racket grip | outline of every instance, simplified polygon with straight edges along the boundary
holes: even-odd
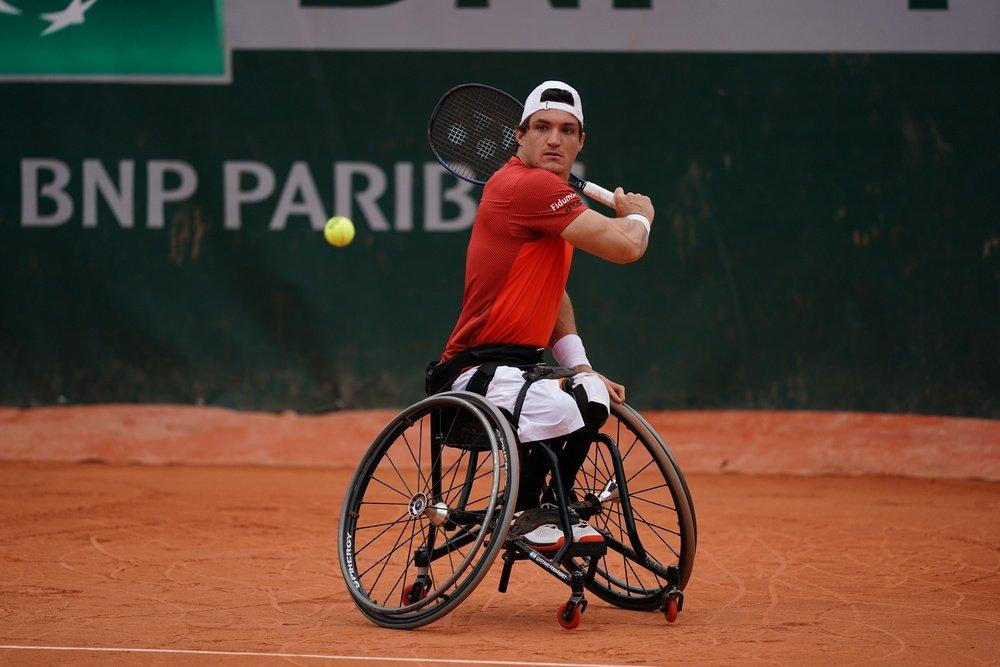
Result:
[[[584,183],[582,190],[585,195],[603,203],[612,209],[615,209],[615,203],[614,194],[608,190],[589,181]]]

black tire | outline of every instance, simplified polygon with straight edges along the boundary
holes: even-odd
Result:
[[[697,517],[688,485],[680,467],[675,458],[659,434],[642,414],[635,411],[628,406],[625,406],[647,429],[655,438],[670,461],[671,464],[676,472],[684,491],[691,514],[691,519],[694,531],[695,541],[697,541]]]
[[[627,405],[613,403],[608,421],[601,430],[617,443],[623,464],[632,512],[640,542],[650,556],[665,568],[672,565],[678,568],[678,585],[682,590],[690,579],[696,548],[696,519],[689,489],[680,470],[663,441],[646,420]],[[608,553],[600,558],[594,580],[586,587],[600,598],[619,607],[641,610],[654,610],[660,607],[664,590],[670,583],[666,578],[639,564],[619,551],[609,548]],[[574,490],[579,499],[590,493],[599,496],[609,481],[615,479],[613,464],[604,444],[594,443],[574,483]],[[630,545],[622,503],[618,501],[602,502],[602,512],[590,519],[591,525],[624,545]]]
[[[476,588],[503,546],[513,513],[517,494],[518,466],[516,438],[503,413],[480,396],[466,392],[448,392],[427,398],[400,412],[378,435],[360,463],[348,489],[341,513],[338,546],[341,568],[348,590],[360,611],[373,622],[387,628],[410,629],[429,624],[453,610]],[[428,544],[440,552],[423,573],[418,571],[416,553]],[[441,447],[435,461],[431,456],[432,428],[451,444]],[[421,595],[405,595],[420,575]],[[435,512],[433,506],[443,501],[447,508]]]

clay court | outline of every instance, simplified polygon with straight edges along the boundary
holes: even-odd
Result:
[[[188,408],[114,407],[0,411],[2,517],[0,637],[2,661],[20,664],[91,663],[141,664],[312,663],[527,664],[811,663],[988,664],[1000,655],[1000,493],[997,483],[1000,428],[995,421],[817,413],[658,413],[652,419],[685,468],[699,518],[699,544],[684,611],[672,626],[660,614],[619,610],[593,597],[579,629],[565,632],[554,617],[567,589],[531,564],[518,563],[507,595],[497,593],[498,562],[468,600],[442,620],[415,632],[377,628],[356,612],[337,565],[336,536],[339,507],[359,450],[390,413],[383,411],[303,417]],[[886,465],[911,465],[912,476],[886,475]]]

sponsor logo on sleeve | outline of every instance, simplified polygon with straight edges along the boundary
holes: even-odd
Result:
[[[554,212],[558,211],[566,205],[571,202],[575,200],[579,200],[579,196],[575,193],[571,193],[558,199],[550,205],[551,210]]]

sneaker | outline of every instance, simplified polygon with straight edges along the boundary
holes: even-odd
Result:
[[[560,526],[558,509],[553,505],[546,504],[539,508],[528,509],[518,514],[510,531],[513,536],[519,537],[536,550],[542,552],[556,551],[563,546],[565,536]],[[569,511],[574,543],[588,543],[603,542],[603,536],[581,518],[572,509]]]

